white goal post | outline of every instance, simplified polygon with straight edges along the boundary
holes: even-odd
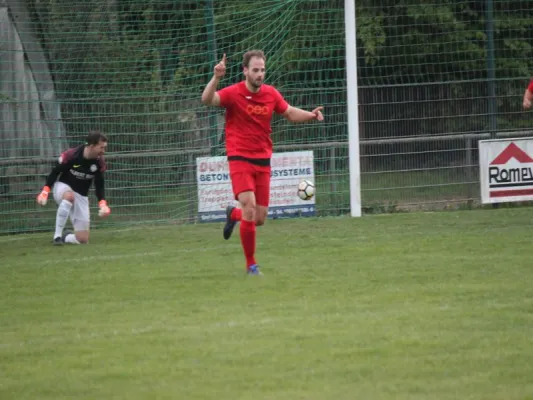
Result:
[[[350,211],[352,217],[360,217],[362,213],[361,200],[361,193],[359,135],[358,96],[357,68],[356,51],[356,17],[355,0],[345,0],[345,21],[346,43],[346,66],[347,88],[347,111],[348,129],[349,151],[350,201]]]

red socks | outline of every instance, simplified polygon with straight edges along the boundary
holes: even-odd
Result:
[[[242,220],[242,209],[236,207],[232,211],[230,217],[231,221],[240,221],[240,234],[241,242],[244,253],[246,259],[246,263],[247,267],[249,267],[256,264],[255,258],[256,240],[256,226],[255,221]]]
[[[246,258],[246,262],[248,267],[257,263],[254,258],[256,246],[256,226],[254,221],[241,220],[240,227],[240,232],[241,242],[244,252]],[[233,220],[233,211],[231,216]],[[236,209],[235,208],[234,213]]]
[[[231,220],[234,221],[240,221],[242,217],[242,209],[235,207],[232,211],[230,217]]]

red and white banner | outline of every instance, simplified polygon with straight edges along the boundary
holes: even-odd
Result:
[[[479,141],[479,155],[481,196],[483,204],[492,203],[526,201],[533,200],[533,138],[524,138],[522,139],[509,139],[487,140]]]

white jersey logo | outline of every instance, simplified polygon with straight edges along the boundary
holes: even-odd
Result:
[[[90,171],[92,172],[96,172],[97,168],[98,167],[94,164],[93,163],[90,167]]]

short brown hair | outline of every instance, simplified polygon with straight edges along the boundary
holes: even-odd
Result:
[[[243,57],[243,67],[244,67],[248,68],[251,58],[255,57],[260,58],[262,58],[266,63],[266,57],[263,51],[261,50],[253,50],[246,52]]]
[[[102,132],[98,131],[93,131],[88,134],[86,141],[88,145],[95,145],[101,142],[107,142],[108,140],[107,138]]]

